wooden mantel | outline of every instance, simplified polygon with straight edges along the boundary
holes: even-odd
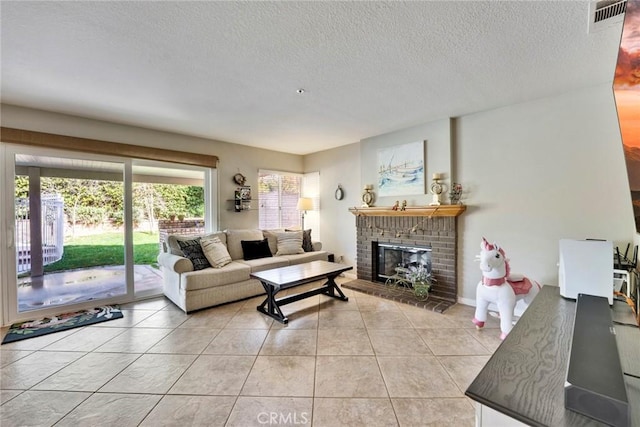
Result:
[[[440,217],[444,216],[449,217],[456,217],[462,214],[466,209],[466,205],[442,205],[438,206],[422,206],[408,207],[404,210],[394,210],[390,207],[355,207],[349,208],[349,211],[356,216],[413,216]]]

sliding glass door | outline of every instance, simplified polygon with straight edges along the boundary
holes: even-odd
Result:
[[[126,203],[125,196],[126,170],[128,166],[125,161],[106,158],[91,158],[73,153],[8,146],[5,158],[6,183],[5,203],[13,208],[9,221],[12,237],[8,248],[13,262],[8,263],[7,272],[10,277],[8,291],[8,315],[14,319],[30,318],[34,311],[48,313],[60,310],[61,306],[83,306],[125,300],[128,294],[125,228],[123,221]]]
[[[205,230],[205,181],[206,171],[202,168],[195,168],[181,165],[138,160],[133,162],[133,246],[134,268],[134,290],[136,297],[140,297],[162,293],[162,273],[157,263],[157,257],[169,234],[202,234]]]
[[[4,148],[4,215],[7,226],[7,246],[2,249],[8,260],[3,263],[4,275],[3,286],[5,321],[18,321],[59,313],[62,307],[70,310],[131,301],[138,298],[162,294],[162,276],[157,264],[157,256],[167,235],[178,232],[201,233],[211,224],[212,212],[206,206],[212,200],[210,188],[211,169],[44,149],[37,149],[6,144]]]

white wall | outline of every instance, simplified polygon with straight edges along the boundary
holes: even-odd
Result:
[[[231,177],[240,171],[247,179],[247,183],[257,195],[258,170],[262,168],[300,173],[304,172],[302,156],[261,149],[208,139],[194,137],[95,120],[2,104],[0,112],[2,126],[58,134],[174,150],[212,155],[217,155],[219,159],[218,173],[220,206],[220,218],[219,229],[232,228],[258,228],[258,211],[233,212],[233,202],[225,202],[233,199],[236,186]]]
[[[592,238],[609,239],[622,246],[633,241],[635,229],[621,140],[611,85],[603,86],[466,116],[456,119],[454,130],[457,178],[464,186],[464,202],[470,207],[459,219],[459,296],[466,300],[475,300],[475,288],[480,278],[479,266],[474,262],[482,236],[501,245],[510,259],[513,272],[521,272],[544,284],[557,284],[558,241],[562,238]]]
[[[425,194],[406,196],[408,206],[428,205],[432,200],[428,190],[431,184],[431,177],[433,173],[445,173],[444,184],[449,185],[452,167],[451,158],[451,121],[447,119],[437,121],[423,124],[398,131],[363,139],[360,146],[361,167],[361,193],[365,184],[374,184],[374,191],[377,195],[378,163],[377,153],[378,149],[420,141],[426,141],[426,147]],[[392,206],[398,197],[376,197],[375,206]]]
[[[348,211],[348,207],[360,206],[361,202],[360,164],[360,144],[356,143],[334,149],[320,152],[305,156],[304,161],[305,172],[320,171],[320,213],[323,249],[333,252],[336,257],[343,256],[343,263],[356,266],[356,239],[355,216]],[[343,189],[345,197],[341,200],[335,200],[334,195],[339,184]],[[312,230],[312,238],[317,239]]]

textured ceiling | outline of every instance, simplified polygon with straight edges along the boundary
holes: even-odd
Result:
[[[491,109],[612,81],[622,25],[587,35],[588,1],[406,2],[36,2],[2,1],[1,6],[1,102],[299,154],[316,152],[429,121]],[[307,90],[303,95],[296,94],[298,88]]]

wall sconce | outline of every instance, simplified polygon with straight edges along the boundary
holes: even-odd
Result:
[[[306,198],[302,197],[298,199],[298,200],[296,209],[300,211],[301,211],[301,224],[303,231],[304,229],[304,218],[307,211],[313,209],[313,202],[311,198]]]

